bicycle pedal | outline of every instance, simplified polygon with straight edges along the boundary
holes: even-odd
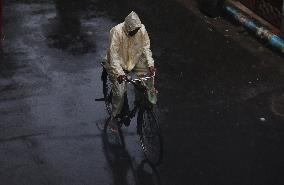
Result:
[[[99,99],[95,99],[95,101],[105,101],[105,98],[97,98]]]

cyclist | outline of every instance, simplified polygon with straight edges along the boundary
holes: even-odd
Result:
[[[124,94],[126,91],[125,75],[134,70],[135,75],[140,76],[150,75],[153,76],[156,70],[154,66],[154,61],[152,57],[152,53],[150,49],[150,40],[147,32],[144,25],[141,22],[137,14],[132,11],[125,19],[125,21],[112,28],[110,31],[109,40],[109,44],[106,57],[103,63],[104,67],[108,74],[112,83],[112,113],[109,125],[113,131],[117,131],[117,117],[121,112],[124,101]]]

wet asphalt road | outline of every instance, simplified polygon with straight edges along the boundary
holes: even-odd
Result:
[[[161,184],[166,185],[268,185],[282,185],[284,181],[283,173],[284,159],[284,124],[283,120],[284,64],[265,59],[261,59],[255,54],[250,53],[218,32],[208,30],[206,26],[200,19],[172,1],[160,1],[146,2],[85,0],[74,2],[66,0],[12,0],[5,3],[4,12],[5,37],[0,67],[0,185],[7,185],[139,185]],[[146,26],[152,41],[152,48],[159,73],[157,80],[159,95],[159,116],[165,139],[164,163],[155,169],[151,169],[144,159],[135,134],[135,122],[124,131],[126,142],[126,150],[110,146],[95,124],[104,122],[107,115],[102,103],[93,100],[102,97],[101,71],[100,60],[104,56],[107,45],[108,33],[111,27],[121,22],[132,8],[137,12]]]

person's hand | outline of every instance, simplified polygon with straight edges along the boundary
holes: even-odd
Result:
[[[155,67],[154,66],[150,66],[152,67],[149,67],[149,75],[151,76],[155,76],[156,71],[157,71]]]
[[[123,83],[124,79],[125,81],[126,76],[124,75],[119,75],[117,79],[117,80],[119,83],[119,84]]]

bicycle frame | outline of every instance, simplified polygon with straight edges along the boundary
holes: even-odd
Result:
[[[126,77],[124,80],[127,84],[128,83],[132,84],[137,91],[141,94],[138,101],[137,100],[133,109],[118,115],[118,118],[121,118],[122,120],[128,117],[128,118],[132,119],[135,116],[138,109],[143,111],[148,110],[150,110],[154,105],[153,103],[149,101],[147,92],[150,92],[147,88],[144,82],[150,79],[152,79],[155,77],[153,76],[147,76],[134,79],[131,79],[131,77],[127,76]],[[105,95],[107,94],[106,84],[108,74],[107,73],[104,67],[101,78],[101,79],[103,82],[103,94]],[[104,98],[96,99],[96,101],[103,101],[107,102],[111,104],[111,97],[107,97],[105,96]],[[109,113],[110,115],[110,110],[107,110]]]
[[[125,82],[132,84],[137,91],[142,95],[140,100],[139,101],[135,103],[135,105],[133,109],[129,111],[129,113],[125,115],[121,115],[121,117],[126,117],[124,116],[131,118],[135,117],[135,115],[139,107],[139,110],[142,110],[151,109],[153,105],[152,103],[148,101],[147,96],[147,90],[146,86],[143,85],[143,80],[148,80],[154,78],[152,77],[143,77],[135,79],[133,79],[126,77],[125,80]]]
[[[144,83],[143,85],[143,81],[148,81],[146,80],[152,79],[155,77],[153,76],[149,76],[147,77],[143,77],[135,79],[128,79],[130,78],[126,77],[125,81],[132,84],[139,93],[143,94],[142,99],[143,101],[148,100],[147,96],[147,92],[150,91]],[[150,104],[154,104],[150,102],[151,101],[145,101],[149,103]]]
[[[161,134],[159,130],[159,126],[157,120],[155,112],[155,106],[157,102],[157,92],[154,86],[154,76],[149,77],[143,77],[135,79],[125,76],[127,77],[123,79],[125,83],[129,83],[133,85],[135,89],[139,94],[135,99],[134,103],[134,107],[131,111],[129,108],[128,100],[125,100],[121,113],[116,117],[118,122],[118,131],[121,144],[124,148],[125,144],[121,128],[123,125],[127,126],[131,123],[131,119],[137,115],[137,134],[140,139],[140,144],[142,148],[146,158],[151,164],[156,165],[160,163],[162,158],[163,148],[163,143]],[[107,109],[111,106],[112,92],[109,81],[108,74],[104,68],[101,78],[103,82],[103,90],[104,98],[96,99],[98,101],[104,101],[109,115],[111,115],[111,110]],[[108,121],[103,125],[103,130],[107,130],[109,121]],[[153,151],[151,148],[156,147],[158,150]],[[125,92],[124,96],[127,98],[127,94]],[[111,117],[108,118],[111,119]]]

